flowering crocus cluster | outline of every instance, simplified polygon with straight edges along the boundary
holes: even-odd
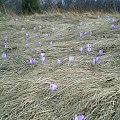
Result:
[[[92,51],[92,47],[91,49],[92,45],[91,44],[87,44],[87,51],[88,53]]]
[[[55,83],[51,82],[50,85],[50,91],[51,93],[55,91],[57,89],[57,85]]]
[[[6,53],[2,53],[1,57],[4,61],[7,57]]]
[[[85,118],[83,114],[79,113],[79,114],[74,116],[71,120],[85,120]]]
[[[99,57],[94,57],[92,63],[94,65],[96,65],[98,63],[99,59]]]

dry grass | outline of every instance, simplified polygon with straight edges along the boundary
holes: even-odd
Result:
[[[85,116],[86,120],[120,120],[120,40],[119,42],[120,34],[116,28],[113,32],[109,29],[111,22],[106,21],[104,17],[108,14],[96,13],[97,14],[87,13],[82,14],[74,13],[54,13],[47,13],[43,15],[36,14],[29,16],[13,16],[15,17],[1,15],[0,20],[0,55],[4,50],[4,34],[8,32],[9,38],[8,44],[10,47],[7,51],[6,49],[7,57],[6,61],[3,61],[0,57],[0,120],[70,120],[76,113],[82,112]],[[33,66],[28,65],[29,58],[33,57],[38,58],[40,50],[46,50],[46,55],[47,61],[43,64],[37,60],[37,64]],[[91,63],[93,57],[98,54],[98,49],[104,49],[104,55],[100,57],[100,62],[96,66],[92,66]],[[54,82],[58,85],[58,89],[51,95],[49,90],[49,86],[52,80]],[[87,43],[91,43],[93,47],[93,51],[87,57],[85,48]],[[25,44],[25,33],[28,31],[30,34],[29,47],[30,48],[26,49]],[[80,38],[79,33],[86,31],[93,31],[93,36],[87,35],[86,37]],[[120,19],[119,14],[113,15],[110,14],[111,17],[115,17],[116,21],[115,23],[117,27],[120,26]],[[68,66],[67,61],[69,55],[75,55],[75,61]],[[59,57],[63,60],[63,65],[57,65],[55,61]],[[78,29],[77,26],[82,20],[85,21],[85,26]],[[83,45],[84,51],[82,54],[79,53],[78,48]],[[44,38],[42,34],[46,34],[47,33],[51,34],[48,39]],[[40,33],[40,36],[35,38],[32,36],[36,33]],[[98,14],[102,15],[102,20],[97,19]],[[41,46],[37,44],[40,40],[44,44]],[[57,32],[61,33],[61,37],[57,37]],[[53,42],[52,48],[49,44],[50,41],[54,41]],[[53,25],[55,29],[53,32],[51,28]],[[33,30],[34,26],[38,29]],[[41,29],[37,28],[42,25]],[[26,28],[23,31],[22,28]],[[83,43],[80,41],[86,41]]]

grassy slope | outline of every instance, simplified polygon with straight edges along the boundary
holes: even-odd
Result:
[[[1,120],[45,120],[70,120],[76,113],[82,112],[85,116],[86,120],[119,120],[120,112],[120,44],[119,37],[120,34],[118,30],[110,31],[111,22],[106,21],[105,18],[106,15],[101,14],[102,20],[97,20],[97,14],[93,15],[88,13],[84,14],[76,14],[72,15],[71,13],[63,14],[50,14],[40,15],[36,14],[31,16],[23,16],[19,17],[3,16],[0,17],[0,54],[5,51],[4,49],[4,34],[8,32],[9,38],[8,43],[10,47],[6,52],[7,54],[7,58],[4,62],[0,57],[0,116]],[[45,50],[47,60],[45,64],[40,63],[37,58],[37,63],[35,66],[31,66],[27,63],[31,57],[39,58],[39,54],[41,50]],[[99,49],[104,49],[104,55],[100,57],[100,62],[96,66],[92,66],[91,63],[93,57],[98,54]],[[53,81],[58,84],[58,89],[51,95],[49,91],[49,84]],[[86,54],[87,54],[85,48],[87,43],[91,43],[93,47],[93,51],[87,57]],[[25,44],[25,32],[29,32],[30,36],[29,43],[29,47],[30,48],[26,49]],[[82,38],[79,37],[79,33],[85,31],[89,32],[93,30],[93,36],[88,35]],[[75,61],[68,66],[67,61],[69,55],[75,55]],[[116,18],[116,23],[117,27],[120,26],[120,20],[119,15],[109,15]],[[63,60],[63,64],[59,66],[55,62],[57,58],[61,58]],[[77,29],[77,25],[83,20],[85,23],[84,27]],[[44,38],[42,34],[46,34],[47,33],[51,35],[48,39]],[[81,55],[78,50],[81,46],[85,49]],[[39,37],[34,38],[35,33],[41,34]],[[41,46],[37,44],[40,40],[44,44]],[[54,41],[53,42],[52,48],[49,44],[50,41]],[[60,37],[56,36],[57,32],[61,33]],[[50,28],[54,26],[55,27],[54,31]],[[39,30],[38,26],[43,26]],[[34,26],[38,29],[33,30]],[[26,28],[23,31],[22,28]],[[86,41],[83,43],[80,41]]]

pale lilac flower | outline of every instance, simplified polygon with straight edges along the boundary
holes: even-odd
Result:
[[[80,114],[74,116],[71,120],[85,120],[85,119],[84,115],[80,113]]]
[[[48,38],[49,36],[49,34],[44,34],[44,37]]]
[[[58,37],[61,35],[59,31],[57,34]]]
[[[36,27],[34,27],[33,30],[36,30]]]
[[[88,42],[87,47],[92,47],[92,44],[89,44]]]
[[[57,89],[57,85],[56,84],[52,82],[51,84],[50,82],[50,92],[52,92],[56,90]]]
[[[7,44],[8,43],[5,43],[4,48],[7,49],[9,48]]]
[[[82,40],[81,43],[85,43],[86,42]]]
[[[26,43],[28,43],[28,39],[29,40],[27,36],[26,38]]]
[[[1,57],[4,61],[7,57],[6,53],[2,53]]]
[[[62,64],[62,60],[61,59],[57,59],[56,63],[58,64]]]
[[[101,19],[100,15],[99,17],[98,15],[98,19]]]
[[[28,31],[26,34],[26,38],[30,37],[29,36]]]
[[[115,25],[113,23],[111,26],[111,29],[115,29]]]
[[[73,62],[75,58],[74,56],[69,56],[68,60],[70,61],[68,62]]]
[[[106,20],[110,20],[110,16],[106,16]]]
[[[44,44],[40,41],[37,43],[40,45]]]
[[[40,54],[42,58],[43,57],[45,56],[45,52],[41,52]]]
[[[83,24],[83,22],[80,22],[80,26],[84,25]]]
[[[79,115],[78,113],[78,120],[85,120],[85,119],[84,115],[80,113]]]
[[[53,44],[51,40],[49,43],[51,46]]]
[[[84,36],[83,35],[83,33],[80,33],[80,37]]]
[[[43,64],[46,60],[47,59],[43,56],[42,57],[41,55],[40,60]]]
[[[78,116],[76,114],[75,116],[75,120],[78,120]]]
[[[84,32],[84,36],[88,35],[87,34],[87,32]]]
[[[39,29],[43,28],[41,27],[43,26],[38,26]]]
[[[91,47],[87,47],[87,51],[90,52],[92,51],[92,48]]]
[[[112,21],[115,22],[115,18],[112,18]]]
[[[27,42],[26,44],[26,48],[30,47],[29,46]]]
[[[31,58],[29,61],[29,64],[34,65],[36,62],[35,58]]]
[[[7,42],[8,41],[8,37],[7,33],[4,37],[5,42]]]
[[[80,46],[79,50],[82,54],[83,48],[84,47],[81,47]]]
[[[100,56],[103,55],[103,50],[99,50],[99,54]]]
[[[93,32],[91,30],[90,32],[90,36],[92,36]]]

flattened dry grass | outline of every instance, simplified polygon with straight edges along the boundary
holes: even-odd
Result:
[[[13,17],[9,16],[0,16],[0,54],[7,52],[7,58],[4,62],[0,57],[0,116],[1,120],[65,120],[69,120],[76,114],[80,112],[84,114],[86,120],[120,120],[120,43],[119,39],[120,37],[120,33],[117,28],[113,31],[109,30],[111,22],[105,21],[105,14],[101,14],[102,18],[101,20],[97,20],[97,12],[94,16],[90,13],[83,14],[57,13],[49,13],[49,14],[25,16],[18,17],[18,16]],[[99,63],[95,66],[91,66],[92,58],[97,55],[99,49],[104,49],[104,55],[100,57]],[[44,64],[40,63],[39,59],[39,54],[41,50],[45,50],[47,60]],[[51,81],[55,82],[58,86],[57,90],[52,94],[50,94],[49,87]],[[8,44],[10,49],[4,50],[4,34],[8,33],[9,37]],[[25,48],[25,32],[29,32],[30,36],[29,41],[29,48]],[[88,35],[85,37],[79,38],[79,32],[88,32],[93,31],[93,36]],[[88,43],[92,44],[93,51],[87,56],[86,47]],[[37,61],[36,65],[32,66],[28,64],[30,57],[35,57]],[[115,17],[116,21],[115,23],[117,27],[120,26],[120,19],[119,15],[110,15],[111,17]],[[69,54],[75,56],[75,61],[68,66],[68,58]],[[56,58],[61,58],[63,62],[61,65],[56,65]],[[84,27],[77,28],[81,21],[85,21]],[[80,53],[78,49],[82,46],[84,49],[83,53]],[[45,38],[42,34],[46,34],[50,34],[49,38]],[[42,42],[44,44],[39,46],[38,42]],[[57,32],[61,33],[60,37],[57,36]],[[49,43],[51,40],[53,43],[52,47]],[[39,37],[34,37],[37,33]],[[56,30],[52,30],[53,26]],[[34,26],[37,29],[33,30]]]

